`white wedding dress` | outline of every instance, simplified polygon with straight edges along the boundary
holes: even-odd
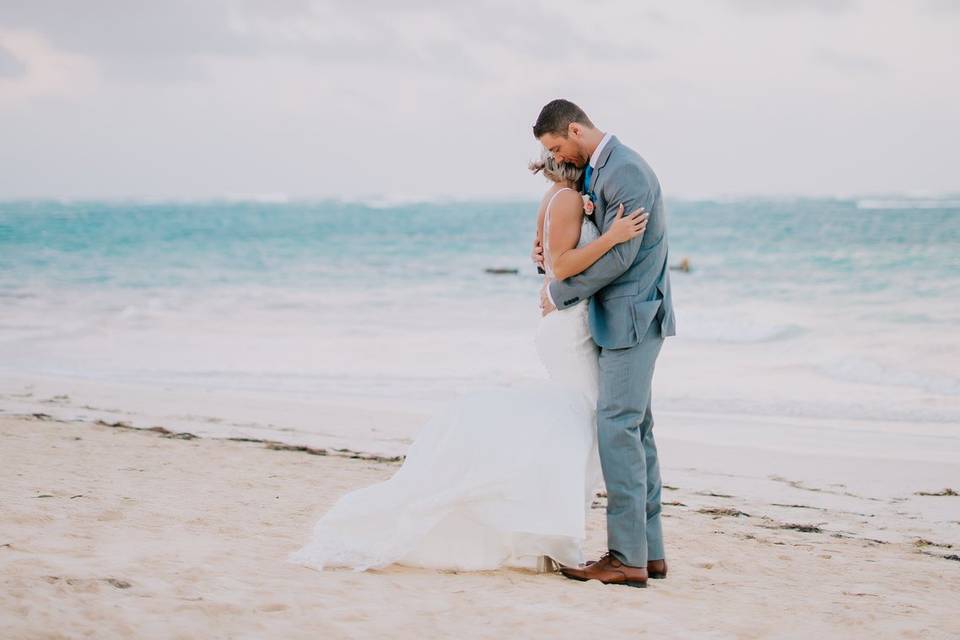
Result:
[[[570,308],[550,313],[539,322],[535,343],[550,380],[517,388],[476,392],[459,399],[449,409],[433,417],[417,435],[401,468],[389,480],[345,494],[315,525],[309,543],[289,556],[290,561],[320,569],[339,566],[362,570],[393,564],[453,570],[486,570],[506,566],[534,569],[542,555],[569,566],[581,565],[586,516],[595,490],[602,480],[596,444],[595,413],[598,382],[597,349],[589,334],[585,301]],[[583,246],[599,236],[594,224],[585,217],[578,246]],[[545,218],[544,238],[548,237],[550,201]],[[545,246],[549,278],[549,247]]]

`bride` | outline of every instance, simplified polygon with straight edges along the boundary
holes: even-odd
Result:
[[[597,349],[589,333],[585,300],[569,308],[542,317],[535,337],[538,354],[549,375],[549,382],[520,388],[472,393],[456,402],[452,407],[432,418],[417,435],[401,468],[389,480],[345,494],[315,525],[309,543],[290,555],[288,560],[318,569],[342,567],[364,570],[393,564],[453,570],[488,570],[504,566],[535,569],[543,556],[567,566],[581,565],[586,513],[602,476],[597,452],[595,418],[598,383]],[[623,217],[622,205],[617,219],[602,236],[586,213],[593,210],[576,189],[582,171],[571,164],[556,163],[549,152],[529,167],[553,181],[540,206],[537,238],[542,239],[546,277],[563,279],[583,271],[613,247],[644,232],[647,216],[637,211]]]

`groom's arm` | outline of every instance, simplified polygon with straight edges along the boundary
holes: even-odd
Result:
[[[550,283],[547,293],[556,308],[563,309],[591,296],[596,292],[615,280],[632,265],[640,249],[645,233],[626,242],[617,245],[586,270],[579,274],[563,280],[555,280]],[[607,209],[603,219],[605,223],[614,219],[617,207],[623,202],[625,212],[641,207],[651,213],[656,195],[643,176],[639,166],[629,163],[619,166],[605,183],[604,199]]]

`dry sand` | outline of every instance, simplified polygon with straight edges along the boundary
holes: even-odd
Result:
[[[0,638],[491,638],[635,637],[668,638],[960,638],[960,551],[943,540],[917,540],[906,528],[897,543],[871,539],[869,528],[836,527],[852,517],[808,504],[780,505],[672,485],[664,494],[670,577],[643,590],[569,581],[557,575],[504,571],[459,574],[395,567],[376,572],[316,571],[285,562],[285,555],[305,542],[311,523],[345,491],[389,477],[397,463],[271,448],[264,443],[178,437],[174,434],[45,419],[0,416]],[[589,518],[588,547],[594,556],[602,550],[604,539],[602,499]],[[960,496],[925,497],[955,507],[960,520]]]

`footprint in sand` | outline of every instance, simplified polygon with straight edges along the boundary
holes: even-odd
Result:
[[[117,509],[113,509],[102,512],[97,518],[98,521],[116,521],[124,519],[124,514],[123,510]]]

